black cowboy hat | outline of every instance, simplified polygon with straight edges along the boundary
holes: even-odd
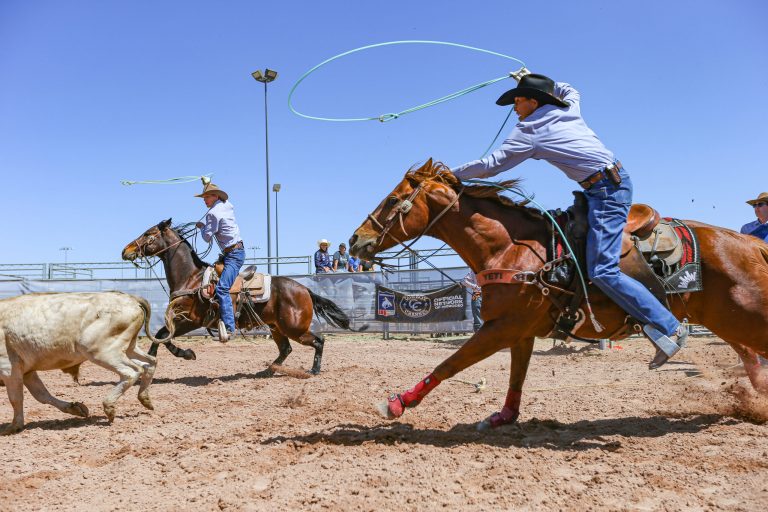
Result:
[[[555,105],[561,107],[568,107],[569,105],[558,98],[554,94],[554,81],[546,76],[538,74],[528,74],[521,78],[517,87],[506,92],[496,101],[497,105],[504,106],[509,105],[514,103],[514,99],[519,96],[532,98],[537,100],[540,105],[549,104]]]

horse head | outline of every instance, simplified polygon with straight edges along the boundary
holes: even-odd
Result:
[[[156,256],[168,250],[175,241],[169,241],[168,236],[169,232],[174,233],[171,227],[171,219],[169,218],[148,229],[141,235],[128,244],[122,251],[122,259],[130,261],[145,257]]]
[[[387,195],[354,233],[350,240],[350,253],[354,256],[369,259],[378,253],[394,246],[425,234],[432,226],[435,220],[456,203],[461,184],[445,165],[430,159],[420,167],[408,169],[404,177],[391,193]]]

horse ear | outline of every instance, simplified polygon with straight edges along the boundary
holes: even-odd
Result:
[[[431,156],[428,161],[424,164],[424,168],[427,169],[432,169],[433,167],[433,159]]]
[[[172,218],[169,218],[169,219],[162,221],[157,225],[158,229],[163,230],[167,228],[171,225],[172,221]]]

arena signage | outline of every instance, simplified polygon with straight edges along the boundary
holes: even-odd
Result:
[[[466,319],[465,308],[465,290],[458,284],[444,288],[416,293],[403,293],[382,286],[376,285],[376,320],[390,322],[425,322],[458,321]]]

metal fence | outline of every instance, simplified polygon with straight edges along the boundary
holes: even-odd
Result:
[[[394,332],[424,333],[445,332],[471,332],[471,320],[434,323],[383,323],[375,320],[375,285],[380,284],[400,291],[415,292],[444,287],[456,281],[460,281],[469,270],[465,267],[441,269],[444,274],[435,270],[403,270],[386,274],[377,272],[318,274],[289,276],[319,295],[331,299],[351,317],[353,327],[358,328],[367,323],[370,331],[387,333]],[[163,325],[163,314],[168,304],[168,296],[164,288],[165,280],[130,277],[121,279],[27,279],[21,278],[0,280],[0,299],[33,292],[82,292],[117,290],[144,297],[150,302],[152,309],[151,328],[155,331]],[[320,332],[337,332],[341,330],[326,324],[323,320],[315,318],[312,328]],[[466,318],[472,318],[467,299]],[[194,334],[201,334],[205,331],[198,331]]]

